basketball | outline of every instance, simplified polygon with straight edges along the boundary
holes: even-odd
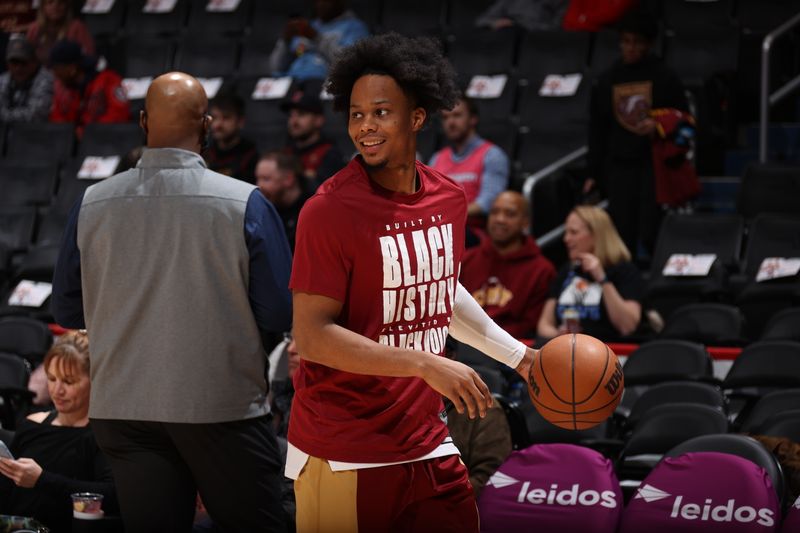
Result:
[[[545,344],[534,358],[529,377],[529,392],[533,403],[538,412],[552,424],[569,430],[582,430],[600,424],[610,416],[620,401],[624,387],[622,367],[613,351],[602,341],[584,334],[566,334],[554,338]]]

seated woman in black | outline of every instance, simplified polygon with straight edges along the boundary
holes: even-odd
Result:
[[[545,303],[537,328],[537,335],[545,340],[567,332],[582,332],[607,342],[632,334],[638,327],[642,312],[641,300],[644,294],[644,285],[638,270],[631,260],[631,256],[607,213],[600,208],[592,206],[577,206],[566,218],[564,240],[570,262],[562,268],[551,286],[550,297]]]
[[[0,458],[0,513],[34,517],[55,532],[71,531],[72,510],[71,493],[90,492],[104,494],[103,508],[107,513],[117,511],[116,495],[110,468],[97,446],[89,425],[88,415],[90,391],[88,338],[84,332],[67,332],[55,343],[46,356],[43,365],[47,375],[49,392],[55,407],[52,411],[32,414],[20,424],[10,448],[15,460]]]

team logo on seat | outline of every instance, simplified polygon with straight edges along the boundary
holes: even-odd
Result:
[[[637,493],[634,499],[644,499],[648,503],[661,500],[667,498],[672,495],[666,492],[647,484],[644,485],[644,486],[637,489]]]
[[[498,471],[492,475],[486,485],[491,485],[497,488],[503,488],[514,484],[520,481]]]

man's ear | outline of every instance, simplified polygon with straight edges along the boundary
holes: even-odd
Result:
[[[140,110],[139,121],[139,125],[144,131],[146,135],[147,132],[147,114],[145,110]]]
[[[420,131],[424,125],[427,114],[424,108],[420,107],[416,107],[412,112],[412,129],[415,133]]]

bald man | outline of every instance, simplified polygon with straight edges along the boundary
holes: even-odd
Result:
[[[495,322],[517,338],[533,337],[542,308],[549,295],[549,287],[556,274],[553,264],[542,255],[534,239],[527,233],[530,226],[530,209],[527,200],[518,192],[506,191],[499,194],[492,204],[487,221],[487,237],[483,238],[480,245],[466,250],[463,260],[460,281]]]
[[[265,358],[260,333],[286,331],[291,325],[291,298],[287,288],[292,257],[276,210],[254,186],[208,170],[199,154],[210,129],[206,94],[196,79],[183,73],[168,73],[152,81],[139,122],[146,136],[146,148],[137,166],[88,188],[70,214],[53,282],[52,311],[58,323],[67,328],[88,328],[91,341],[92,386],[90,417],[96,439],[112,465],[126,532],[190,531],[198,490],[213,521],[224,531],[282,531],[285,527],[279,488],[280,456],[267,417]]]

